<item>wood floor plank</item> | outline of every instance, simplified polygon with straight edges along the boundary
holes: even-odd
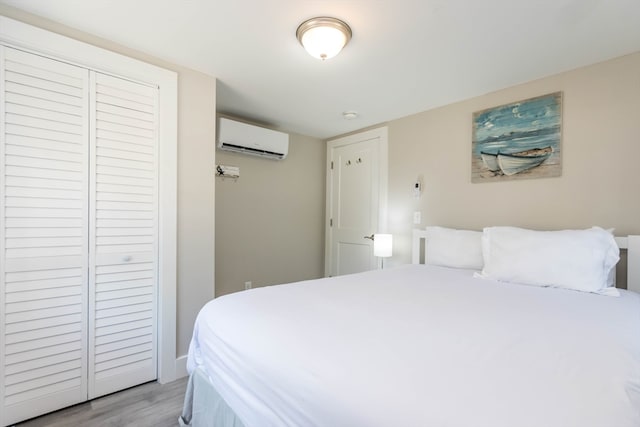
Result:
[[[174,427],[178,425],[177,419],[181,412],[188,378],[182,378],[171,383],[162,385],[156,382],[148,383],[67,408],[17,424],[16,427],[128,427]]]

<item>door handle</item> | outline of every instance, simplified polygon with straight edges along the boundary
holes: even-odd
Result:
[[[122,259],[123,262],[130,262],[132,260],[132,256],[126,255],[128,256],[124,256]]]
[[[371,236],[365,236],[362,238],[366,239],[369,239],[373,241],[374,241],[374,234],[369,235]]]

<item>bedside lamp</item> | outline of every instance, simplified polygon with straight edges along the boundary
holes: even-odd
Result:
[[[381,262],[383,263],[381,265],[384,269],[383,260],[386,257],[392,257],[392,234],[374,234],[374,256],[382,258]]]

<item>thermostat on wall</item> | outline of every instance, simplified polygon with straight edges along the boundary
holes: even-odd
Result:
[[[421,195],[422,189],[422,185],[420,180],[418,178],[414,184],[413,193],[415,198],[419,198]]]

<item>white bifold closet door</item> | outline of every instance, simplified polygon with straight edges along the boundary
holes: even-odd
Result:
[[[91,151],[90,206],[89,338],[89,399],[155,379],[157,366],[156,336],[157,290],[157,149],[156,120],[157,89],[97,73],[91,73]]]
[[[88,70],[49,59],[0,46],[2,82],[2,125],[0,189],[0,252],[0,284],[1,290],[0,347],[2,407],[4,423],[14,422],[86,400],[87,378],[88,256],[88,125],[89,121]]]
[[[157,89],[16,49],[0,46],[0,369],[0,425],[6,425],[156,378],[157,234]]]

